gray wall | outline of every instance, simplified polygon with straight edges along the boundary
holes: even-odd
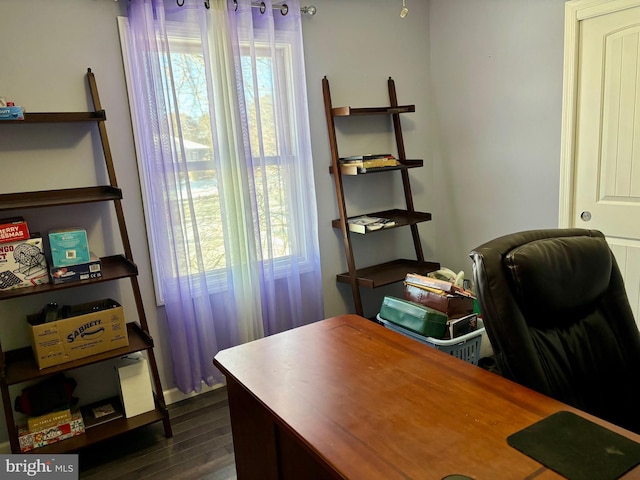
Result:
[[[437,250],[440,261],[471,274],[471,262],[466,256],[471,249],[497,236],[519,230],[556,227],[558,219],[563,53],[564,2],[559,0],[430,0],[430,15],[432,90],[434,124],[433,147],[438,196]]]
[[[400,104],[416,104],[416,113],[403,116],[404,137],[408,157],[425,159],[425,168],[411,170],[416,209],[433,212],[435,221],[420,226],[426,257],[469,272],[468,252],[474,246],[497,235],[519,229],[556,226],[557,218],[562,70],[563,0],[406,0],[410,15],[400,20],[400,0],[308,0],[318,8],[317,16],[304,19],[304,38],[326,314],[330,316],[353,311],[349,289],[335,283],[335,274],[346,270],[340,235],[329,224],[337,215],[336,199],[328,167],[330,159],[321,85],[323,76],[329,78],[334,105],[381,106],[388,104],[386,78],[394,77]],[[155,304],[116,21],[124,6],[123,0],[1,0],[0,15],[7,20],[0,31],[0,96],[6,96],[32,111],[75,111],[89,108],[84,72],[90,66],[96,74],[119,182],[124,191],[124,208],[150,326],[154,336],[162,381],[170,401],[180,398],[173,386],[163,313]],[[3,128],[0,132],[0,193],[74,186],[76,182],[105,180],[94,173],[93,159],[99,142],[89,129],[83,135],[71,127],[37,132],[42,141],[29,145],[30,139]],[[349,181],[347,204],[352,214],[402,205],[399,177],[395,173]],[[363,124],[339,124],[340,155],[393,149],[392,139],[381,122],[363,120]],[[362,265],[411,254],[411,242],[402,228],[357,241],[357,259]],[[4,349],[28,344],[19,312],[31,298],[0,304],[0,337]],[[89,226],[91,244],[101,255],[120,251],[111,221],[97,221],[71,208],[66,216]],[[80,396],[100,396],[94,377],[106,378],[105,372],[90,370],[81,374]],[[365,292],[366,315],[374,314],[382,295],[400,293],[398,284],[379,292]],[[136,311],[124,288],[114,284],[108,293],[123,301],[126,313]],[[46,216],[28,213],[34,225],[46,229],[54,221]],[[0,420],[0,441],[6,439],[3,416]],[[104,291],[88,290],[87,295],[100,296]],[[101,381],[101,388],[113,388],[112,383]]]

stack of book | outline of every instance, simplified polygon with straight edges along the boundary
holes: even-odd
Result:
[[[366,173],[368,169],[399,166],[400,162],[391,154],[366,154],[339,158],[342,174],[349,174]]]
[[[390,219],[365,215],[362,216],[349,218],[348,221],[349,230],[353,232],[363,234],[370,231],[379,230],[383,228],[387,228],[395,225],[395,221]]]

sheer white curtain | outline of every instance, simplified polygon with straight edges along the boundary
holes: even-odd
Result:
[[[185,0],[183,7],[174,0],[131,0],[121,28],[125,65],[157,294],[166,309],[176,386],[183,392],[200,391],[202,381],[210,385],[222,379],[211,360],[219,350],[324,318],[318,244],[315,194],[309,132],[299,2],[288,2],[289,12],[284,16],[267,1],[264,13],[246,1],[211,0],[209,9],[199,0]]]

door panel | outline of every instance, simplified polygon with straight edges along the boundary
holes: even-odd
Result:
[[[588,19],[581,22],[577,124],[576,139],[576,185],[575,208],[573,213],[574,225],[602,230],[608,237],[640,239],[640,221],[628,221],[632,218],[640,219],[640,126],[640,91],[637,87],[639,74],[640,7],[621,11]],[[590,212],[590,220],[584,221],[581,212]]]
[[[638,312],[640,312],[640,245],[638,242],[622,241],[614,239],[609,239],[610,245],[625,281],[625,285],[629,301],[637,323],[638,323]]]
[[[570,177],[570,182],[561,182],[560,226],[597,229],[605,234],[622,271],[631,305],[638,323],[640,308],[640,0],[577,1],[567,3],[567,39],[565,57],[565,88],[563,134],[563,175]],[[577,13],[572,26],[569,15],[576,12],[583,7],[583,13]],[[596,4],[598,9],[589,11],[589,7]],[[566,84],[573,81],[574,88]]]
[[[635,147],[639,132],[637,127],[640,113],[637,90],[638,78],[638,45],[640,28],[633,27],[605,37],[603,66],[604,76],[602,107],[602,149],[600,158],[602,163],[601,173],[603,180],[598,197],[601,201],[628,200],[636,202],[640,188],[638,181],[639,170],[633,171],[633,165],[640,153]]]

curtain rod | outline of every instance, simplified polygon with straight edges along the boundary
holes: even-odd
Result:
[[[300,7],[301,13],[306,15],[313,16],[316,14],[317,10],[315,6],[312,5]],[[282,15],[288,15],[289,6],[285,3],[278,5],[273,5],[272,9],[276,10],[280,10]],[[266,9],[266,5],[264,1],[259,3],[255,2],[251,4],[252,8],[260,8],[261,13],[265,13]],[[182,7],[186,0],[176,0],[178,6]],[[210,0],[204,0],[204,4],[207,9],[211,8],[210,7]],[[237,0],[233,0],[234,6],[237,11]],[[117,2],[119,0],[113,0]]]
[[[305,6],[300,8],[301,13],[307,15],[312,16],[316,14],[317,10],[315,6],[311,5],[312,6]],[[272,7],[273,10],[280,10],[282,15],[287,15],[289,8],[285,2],[279,5],[275,4]],[[252,8],[259,8],[261,13],[265,13],[266,9],[266,5],[264,1],[260,2],[261,3],[253,2],[251,4]],[[232,0],[236,11],[238,6],[237,0]],[[208,1],[204,3],[207,5]]]

